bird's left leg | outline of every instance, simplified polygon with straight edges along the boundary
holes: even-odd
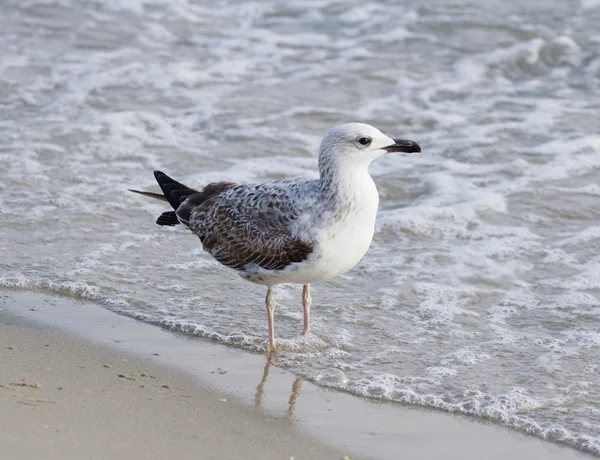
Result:
[[[303,287],[302,297],[304,312],[304,323],[303,334],[305,335],[309,332],[310,328],[310,309],[312,301],[310,294],[310,285],[306,283]]]

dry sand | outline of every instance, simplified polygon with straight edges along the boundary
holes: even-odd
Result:
[[[269,460],[338,459],[347,454],[351,459],[420,459],[475,460],[524,459],[563,460],[592,458],[571,449],[472,418],[394,404],[376,403],[335,391],[326,390],[269,364],[265,356],[183,336],[110,312],[92,303],[29,292],[0,291],[0,460],[89,459],[236,459]]]

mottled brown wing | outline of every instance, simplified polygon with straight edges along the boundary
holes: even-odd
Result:
[[[235,188],[237,184],[230,182],[214,182],[207,185],[199,192],[190,195],[178,206],[176,213],[178,218],[184,223],[189,226],[188,222],[191,220],[192,213],[204,210],[209,210],[221,197],[223,193],[231,189]]]
[[[299,213],[290,205],[290,201],[284,194],[273,191],[269,193],[253,193],[246,188],[239,187],[239,194],[234,190],[228,196],[215,197],[206,201],[193,212],[190,222],[190,227],[200,238],[206,251],[210,253],[217,261],[233,269],[242,270],[247,264],[255,264],[264,269],[273,270],[280,270],[292,263],[304,261],[313,250],[312,242],[302,241],[291,233],[291,227],[299,217]]]

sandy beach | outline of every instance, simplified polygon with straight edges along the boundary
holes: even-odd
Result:
[[[495,425],[478,423],[468,418],[388,404],[377,404],[334,391],[328,391],[269,365],[264,356],[248,353],[199,340],[188,340],[154,326],[112,313],[93,304],[28,292],[5,292],[0,301],[0,459],[152,458],[237,459],[338,459],[347,455],[350,459],[435,458],[457,459],[512,458],[574,459],[586,456],[571,449],[517,433]]]
[[[23,324],[3,317],[0,332],[0,459],[103,459],[116,458],[273,459],[342,458],[341,453],[297,432],[288,424],[270,420],[257,411],[231,401],[224,395],[202,386],[177,372],[132,357],[120,352],[93,346],[81,339]]]

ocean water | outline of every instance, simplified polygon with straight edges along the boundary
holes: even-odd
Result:
[[[417,141],[425,152],[419,157],[386,156],[370,168],[381,195],[376,235],[369,253],[355,269],[329,282],[313,285],[312,335],[302,338],[301,286],[285,285],[277,288],[276,334],[281,345],[276,364],[318,383],[358,395],[470,415],[600,455],[600,27],[600,1],[507,1],[439,0],[430,2],[302,0],[280,1],[108,0],[3,0],[0,13],[0,287],[50,291],[60,295],[94,300],[111,310],[236,347],[260,352],[266,346],[265,288],[245,282],[204,254],[198,240],[181,228],[160,228],[153,223],[166,206],[126,192],[127,187],[156,190],[151,170],[159,169],[193,187],[217,180],[252,182],[299,176],[316,177],[316,154],[321,135],[338,122],[364,121],[388,134]]]

